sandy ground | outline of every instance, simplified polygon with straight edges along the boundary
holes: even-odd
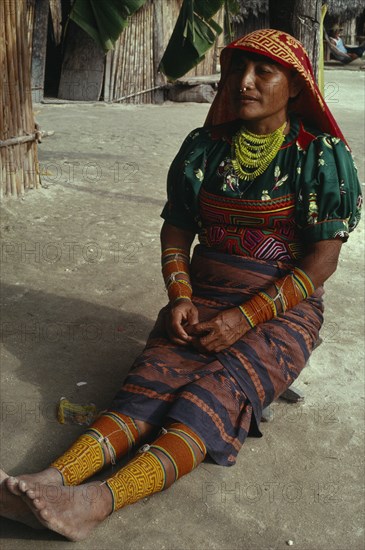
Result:
[[[166,302],[159,266],[159,235],[167,169],[183,138],[192,128],[202,124],[209,105],[169,103],[162,106],[36,105],[37,117],[43,129],[56,131],[39,146],[44,189],[27,193],[23,200],[6,200],[2,206],[2,348],[1,367],[2,467],[12,474],[35,471],[44,467],[82,431],[82,427],[57,424],[54,411],[61,395],[79,403],[94,402],[100,409],[105,408],[124,378],[134,357],[141,349],[160,307]],[[291,539],[298,550],[360,550],[364,548],[363,495],[364,332],[363,313],[363,225],[343,248],[338,270],[326,286],[326,320],[322,332],[323,343],[315,352],[298,382],[306,396],[303,404],[274,403],[274,422],[262,425],[263,439],[248,439],[234,468],[223,468],[207,462],[165,492],[118,512],[93,533],[89,540],[72,547],[175,550],[201,549],[284,550]],[[329,104],[350,142],[359,167],[360,181],[364,183],[364,72],[333,69],[326,71],[326,90]],[[69,547],[70,543],[50,532],[39,533],[4,518],[1,523],[3,549],[51,550]]]

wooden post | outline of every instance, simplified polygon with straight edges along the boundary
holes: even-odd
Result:
[[[111,64],[112,52],[110,51],[106,54],[105,60],[105,64],[104,85],[104,102],[109,102],[111,98],[110,99],[111,81],[110,83],[111,77]]]
[[[164,45],[163,41],[164,37],[163,2],[163,0],[154,0],[153,5],[154,10],[153,17],[153,46],[154,68],[154,80],[155,86],[157,86],[165,84],[166,80],[162,73],[158,72],[158,66],[162,58],[164,51]],[[164,103],[164,92],[162,89],[154,91],[154,103],[159,104]]]
[[[322,0],[269,0],[269,8],[270,24],[271,28],[282,30],[292,35],[302,43],[308,54],[313,67],[314,74],[317,79],[318,73],[319,43],[320,38],[319,34]]]
[[[32,62],[31,78],[32,94],[32,102],[39,102],[43,100],[44,94],[45,63],[46,59],[47,33],[48,27],[49,5],[49,0],[37,0],[35,4],[34,22],[33,29]]]

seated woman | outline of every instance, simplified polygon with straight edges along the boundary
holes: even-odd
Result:
[[[164,489],[199,465],[208,454],[218,465],[232,466],[248,434],[258,436],[262,410],[291,385],[305,366],[317,340],[323,319],[323,284],[335,270],[342,244],[359,222],[361,197],[356,171],[348,146],[314,82],[308,56],[299,41],[278,30],[259,30],[232,43],[223,50],[221,83],[204,127],[191,131],[173,162],[168,175],[168,200],[161,216],[165,219],[161,232],[162,268],[170,303],[161,310],[142,354],[138,357],[110,407],[64,454],[39,473],[9,477],[3,472],[1,514],[33,525],[44,526],[76,541],[84,538],[114,511]],[[126,465],[106,480],[83,483],[106,466],[116,463],[123,455],[130,457]],[[190,248],[197,233],[200,241],[190,259]],[[58,490],[57,500],[49,489],[49,485]]]
[[[329,41],[331,46],[331,53],[334,58],[337,59],[343,63],[349,63],[356,59],[361,58],[365,50],[365,42],[356,47],[346,47],[341,37],[343,29],[336,25],[329,31]]]

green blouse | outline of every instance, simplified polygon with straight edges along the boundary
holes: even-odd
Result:
[[[244,232],[245,227],[258,228],[267,235],[270,231],[274,237],[280,234],[280,217],[291,216],[293,233],[291,238],[304,244],[329,239],[340,238],[345,241],[359,222],[362,199],[356,168],[350,151],[344,142],[339,139],[312,129],[305,128],[297,118],[292,116],[290,131],[276,157],[263,174],[252,181],[241,180],[235,172],[231,163],[231,137],[239,127],[240,121],[218,127],[203,127],[192,131],[183,143],[169,170],[167,182],[168,200],[161,215],[169,224],[198,233],[202,243],[208,244],[204,238],[208,225],[221,226],[237,232],[236,224]],[[233,203],[235,210],[241,208],[247,213],[243,216],[227,216]],[[222,218],[217,214],[219,202],[224,205]],[[201,196],[209,198],[207,203]],[[242,232],[241,239],[246,238]]]

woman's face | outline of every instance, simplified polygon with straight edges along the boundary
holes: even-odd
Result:
[[[245,121],[248,128],[252,130],[263,128],[268,133],[275,130],[283,124],[287,118],[287,107],[289,99],[298,93],[290,70],[278,64],[263,56],[242,53],[237,51],[232,58],[231,68],[228,79],[228,83],[232,107],[237,117]]]

